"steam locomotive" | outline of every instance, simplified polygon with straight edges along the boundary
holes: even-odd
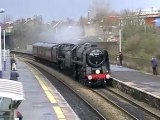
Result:
[[[108,52],[97,47],[97,45],[94,45],[90,43],[75,44],[61,43],[63,44],[49,43],[36,43],[34,44],[33,45],[33,53],[35,60],[43,62],[48,62],[46,63],[54,64],[58,65],[59,69],[62,70],[66,70],[73,74],[77,81],[78,80],[82,83],[86,85],[92,87],[90,86],[100,85],[104,87],[106,86],[106,82],[110,79],[110,73],[109,75],[110,69]]]

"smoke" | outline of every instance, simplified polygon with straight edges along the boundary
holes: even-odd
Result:
[[[54,39],[56,43],[75,43],[73,44],[78,43],[78,39],[83,36],[82,35],[83,32],[81,27],[74,25],[67,26],[69,25],[58,28],[57,29],[54,35]]]
[[[43,28],[42,32],[38,35],[38,39],[37,39],[38,41],[36,42],[41,42],[56,43],[71,43],[75,44],[78,43],[78,40],[83,37],[83,28],[79,25],[75,24],[77,25],[74,24],[74,25],[69,24],[71,25],[66,24],[68,25],[61,24],[63,25],[57,26],[57,28],[55,28],[51,27],[47,29]]]

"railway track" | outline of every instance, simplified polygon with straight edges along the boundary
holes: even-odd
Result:
[[[71,83],[67,83],[63,80],[58,84],[62,84],[65,85],[59,88],[65,88],[63,87],[65,86],[70,89],[70,91],[73,91],[76,96],[80,98],[86,105],[90,110],[95,112],[95,113],[100,116],[94,118],[100,119],[112,119],[116,114],[120,113],[123,117],[119,117],[119,120],[124,118],[128,120],[128,119],[132,119],[139,120],[139,119],[143,120],[148,120],[153,119],[151,120],[156,120],[160,119],[160,117],[156,114],[150,111],[134,102],[121,95],[117,93],[113,90],[108,88],[104,89],[89,89],[89,88],[82,85],[76,86],[78,85],[74,85]],[[101,106],[105,106],[109,104],[113,107],[109,107],[109,109],[115,109],[112,111],[116,111],[118,113],[113,113],[114,115],[109,116],[112,112],[110,113],[106,113],[106,111],[108,111],[103,109],[108,109],[104,107],[105,108],[98,107],[102,105],[97,105],[102,102],[99,101],[104,101],[103,102],[104,105]],[[85,94],[91,93],[91,91],[93,95],[97,97],[91,99],[93,99],[98,98],[102,100],[98,100],[92,101],[88,97],[83,95],[85,90],[86,91]],[[80,93],[80,89],[81,91],[83,88],[83,93]],[[24,57],[27,58],[28,60],[28,57]],[[98,103],[95,102],[98,101],[100,102],[96,102]],[[67,81],[66,79],[65,81]],[[98,104],[96,105],[94,104]],[[101,108],[102,110],[100,110]],[[20,58],[20,55],[19,56]]]
[[[106,101],[108,102],[115,107],[121,111],[125,114],[129,116],[131,118],[136,120],[140,120],[139,119],[135,117],[135,116],[131,114],[127,111],[124,109],[122,108],[124,107],[121,107],[115,103],[112,99],[110,99],[100,92],[100,90],[96,91],[98,90],[93,90],[96,94]]]
[[[97,89],[99,90],[92,89],[92,91],[93,91],[98,95],[102,97],[102,99],[103,99],[110,103],[118,109],[126,114],[133,119],[138,120],[158,120],[160,119],[160,115],[155,111],[151,111],[147,109],[146,108],[146,107],[140,105],[133,101],[128,98],[126,98],[126,96],[121,95],[113,90],[109,88],[105,88],[107,89]]]
[[[110,92],[120,98],[126,101],[132,105],[144,111],[148,114],[154,117],[155,118],[160,120],[160,113],[156,112],[158,111],[160,111],[156,109],[151,107],[149,109],[149,106],[145,106],[143,103],[143,105],[139,102],[134,99],[128,95],[126,97],[126,94],[121,93],[123,92],[119,92],[115,89],[111,88],[108,88],[104,89],[108,92]]]
[[[67,101],[74,110],[74,111],[78,111],[77,113],[79,117],[83,117],[80,119],[89,120],[93,120],[91,119],[100,120],[107,120],[111,118],[113,118],[114,115],[112,117],[108,114],[101,112],[104,110],[100,109],[103,107],[98,107],[101,102],[99,103],[97,103],[97,99],[96,101],[97,96],[95,96],[95,92],[91,91],[91,90],[75,81],[74,81],[70,79],[71,84],[67,79],[66,81],[61,79],[57,78],[53,80],[53,78],[56,76],[48,72],[48,70],[43,70],[46,68],[42,67],[38,67],[36,66],[37,69],[41,71],[56,88],[64,97],[65,99],[70,99]],[[131,117],[127,115],[121,114],[119,117],[122,119],[126,118],[128,119],[132,119]],[[74,105],[69,101],[75,101]],[[108,108],[108,103],[106,103],[102,102],[107,105]],[[92,94],[94,95],[89,96],[87,95]],[[70,96],[69,97],[69,98],[66,97]],[[72,97],[72,100],[69,100],[71,99]],[[92,98],[93,101],[91,101]],[[110,111],[109,108],[108,111]],[[107,107],[103,108],[104,109]],[[75,82],[75,84],[73,83]],[[91,99],[89,99],[90,97]],[[98,101],[100,101],[99,99]],[[76,109],[75,107],[76,105]],[[117,113],[113,113],[115,114]],[[74,99],[76,100],[73,100]],[[81,112],[82,111],[84,112]]]
[[[99,111],[98,111],[91,105],[82,97],[79,95],[77,91],[76,91],[71,87],[61,80],[56,78],[56,77],[49,73],[45,70],[42,68],[32,64],[35,67],[44,75],[45,75],[45,76],[56,88],[67,101],[70,105],[72,108],[77,114],[81,120],[90,120],[88,119],[93,120],[93,119],[98,120],[107,120],[102,116],[104,115],[101,115]]]

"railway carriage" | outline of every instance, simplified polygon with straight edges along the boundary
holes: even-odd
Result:
[[[52,51],[53,47],[54,46],[57,44],[53,43],[52,44],[46,43],[35,43],[33,46],[33,53],[36,60],[41,60],[39,61],[45,60],[50,61],[54,61],[54,57],[52,57],[53,55],[52,56],[53,52],[52,54],[53,49]]]

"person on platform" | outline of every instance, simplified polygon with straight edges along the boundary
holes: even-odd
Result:
[[[118,66],[119,62],[119,54],[117,54],[116,57],[116,66]]]
[[[10,80],[18,81],[19,73],[17,72],[15,67],[13,67],[11,72],[10,75]]]
[[[18,110],[17,112],[17,118],[19,118],[19,120],[22,120],[23,116],[22,115]]]
[[[14,63],[16,64],[16,61],[15,56],[14,54],[13,57],[12,55],[10,59],[11,67],[11,71]]]
[[[151,62],[153,75],[157,75],[158,73],[158,62],[156,58],[157,57],[152,57]]]
[[[122,66],[123,59],[123,55],[122,52],[119,52],[119,58],[120,66]]]

